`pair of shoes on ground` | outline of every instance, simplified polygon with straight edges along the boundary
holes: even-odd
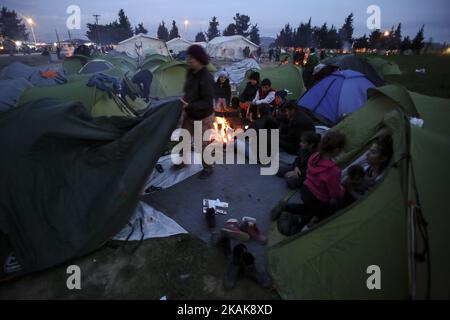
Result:
[[[259,271],[256,267],[255,262],[255,258],[252,253],[249,252],[247,248],[244,244],[238,244],[233,248],[231,261],[228,268],[226,276],[224,280],[224,287],[228,290],[232,289],[235,285],[238,279],[242,275],[256,282],[266,288],[270,288],[272,285],[272,281],[270,277],[264,272]]]
[[[237,219],[230,219],[227,221],[221,231],[231,238],[241,241],[248,241],[250,238],[254,240],[263,244],[267,243],[267,239],[259,230],[256,223],[256,219],[251,217],[244,217],[240,223]]]

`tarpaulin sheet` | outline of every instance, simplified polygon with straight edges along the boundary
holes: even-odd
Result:
[[[132,118],[118,117],[105,117],[93,118],[80,103],[44,99],[7,111],[0,115],[0,230],[9,237],[17,257],[25,272],[40,270],[86,254],[96,249],[113,237],[124,227],[135,212],[141,191],[147,178],[163,152],[178,121],[181,113],[181,105],[178,101],[167,102],[153,107],[141,117]]]
[[[157,238],[168,237],[174,235],[187,233],[188,232],[172,219],[142,201],[139,203],[135,213],[125,228],[118,234],[114,238],[114,240],[124,241],[128,239],[128,241],[137,241],[152,238]]]

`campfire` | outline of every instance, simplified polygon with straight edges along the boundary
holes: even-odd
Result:
[[[307,63],[309,55],[310,54],[306,53],[305,54],[303,62],[304,67]]]
[[[220,117],[216,116],[214,120],[213,126],[215,131],[214,141],[215,140],[219,142],[226,143],[227,143],[233,140],[234,136],[234,130],[226,119],[225,117]]]

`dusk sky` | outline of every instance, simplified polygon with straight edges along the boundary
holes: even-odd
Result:
[[[173,19],[177,22],[181,35],[185,36],[183,22],[187,18],[190,22],[187,35],[187,39],[193,39],[197,32],[207,30],[209,21],[212,16],[217,16],[220,23],[219,27],[221,31],[231,22],[235,13],[248,14],[251,18],[251,22],[259,24],[261,36],[269,36],[274,37],[286,23],[296,26],[302,21],[306,21],[311,17],[314,25],[320,25],[327,21],[329,25],[334,24],[339,28],[343,23],[346,16],[352,11],[355,16],[355,37],[372,32],[366,28],[367,15],[366,10],[369,5],[378,5],[381,9],[381,21],[382,29],[390,29],[392,25],[402,22],[404,35],[414,36],[422,24],[425,24],[425,36],[427,41],[431,36],[435,42],[450,42],[450,4],[448,0],[341,0],[337,1],[325,0],[304,1],[294,0],[275,1],[271,0],[248,1],[240,0],[112,0],[105,1],[79,0],[2,0],[0,4],[15,10],[24,16],[32,16],[37,24],[35,30],[38,41],[55,41],[55,28],[59,33],[61,38],[68,38],[65,22],[68,16],[66,10],[68,6],[74,4],[80,6],[82,15],[82,30],[71,30],[72,37],[85,38],[85,24],[94,22],[93,14],[101,14],[100,24],[108,23],[116,19],[118,10],[123,8],[130,19],[133,27],[142,21],[152,36],[156,35],[156,29],[161,20],[165,20],[166,24],[170,24]]]

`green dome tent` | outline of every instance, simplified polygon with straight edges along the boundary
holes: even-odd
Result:
[[[402,73],[398,65],[394,62],[385,60],[385,59],[378,57],[368,57],[366,59],[369,64],[373,66],[376,71],[380,74],[384,76],[389,75],[401,75]]]
[[[322,63],[329,66],[333,66],[337,67],[342,70],[351,70],[359,72],[367,76],[368,79],[378,87],[383,86],[385,82],[382,76],[372,65],[362,58],[354,54],[345,54],[343,55],[339,55],[323,60]]]
[[[259,70],[248,70],[246,74],[245,80],[240,84],[239,91],[242,92],[246,85],[247,80],[251,73],[256,71],[260,73],[260,80],[267,78],[271,80],[272,86],[275,90],[281,90],[285,89],[292,93],[286,97],[290,100],[296,100],[302,96],[306,91],[303,80],[301,68],[291,64],[283,65],[273,68],[266,68]]]
[[[122,56],[109,57],[104,55],[97,55],[95,58],[78,55],[74,55],[73,57],[67,58],[63,61],[63,70],[70,76],[70,80],[74,79],[76,80],[80,79],[79,74],[90,74],[100,72],[104,73],[108,75],[117,76],[121,77],[128,72],[134,73],[137,69],[137,62],[131,58]]]
[[[127,70],[131,70],[136,71],[138,67],[138,65],[137,60],[130,57],[124,55],[114,56],[110,56],[106,55],[101,58],[110,62],[115,66],[121,68],[126,68]]]
[[[214,73],[218,71],[218,69],[213,65],[215,64],[209,63],[206,68],[207,68],[207,69],[210,73]]]
[[[80,55],[74,55],[72,56],[64,59],[62,66],[63,66],[63,69],[67,75],[70,75],[77,74],[83,66],[87,63],[93,59],[91,58],[86,56]]]
[[[179,96],[183,95],[183,90],[186,77],[187,69],[188,68],[186,63],[178,61],[172,61],[161,64],[152,71],[154,77],[152,83],[150,92],[150,96],[154,97],[163,98],[174,96]]]
[[[147,54],[145,57],[143,62],[141,66],[141,69],[146,69],[152,71],[152,72],[161,65],[163,64],[171,61],[170,57],[158,54]]]
[[[409,92],[398,86],[387,86],[377,89],[371,89],[368,102],[359,110],[331,129],[345,133],[349,141],[346,151],[338,160],[342,167],[349,164],[366,150],[377,136],[388,132],[392,134],[394,149],[393,163],[387,170],[383,179],[367,196],[305,232],[288,238],[281,236],[274,225],[271,232],[268,253],[269,266],[281,297],[288,299],[387,299],[426,298],[428,284],[430,298],[450,298],[450,250],[448,244],[448,236],[450,221],[448,198],[448,183],[450,179],[450,171],[442,166],[450,162],[450,129],[447,122],[450,117],[450,101]],[[381,290],[369,290],[367,286],[367,268],[373,265],[379,266],[381,271]],[[428,254],[425,263],[415,259],[420,255],[422,247],[427,247],[422,239],[428,239]],[[424,120],[423,128],[411,125],[408,117],[419,117]],[[428,224],[418,223],[421,216]],[[427,237],[422,236],[420,230],[426,230]],[[429,270],[430,278],[426,277]]]
[[[86,85],[87,79],[83,80],[75,81],[62,85],[42,88],[33,87],[26,90],[20,98],[17,105],[21,106],[31,102],[47,98],[57,99],[61,101],[77,101],[82,103],[82,104],[92,116],[96,117],[107,116],[118,116],[133,117],[135,113],[116,98],[109,98],[106,92],[101,91],[94,87],[89,87]]]
[[[113,64],[105,60],[101,59],[94,59],[85,64],[78,72],[80,74],[91,74],[100,72],[104,72],[113,68],[114,68]]]

